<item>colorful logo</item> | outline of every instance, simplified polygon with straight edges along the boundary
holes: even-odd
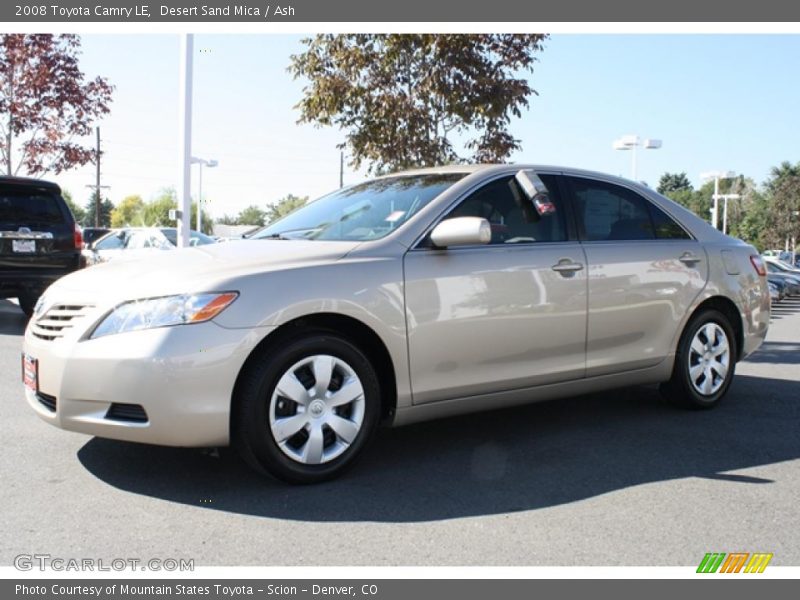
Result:
[[[699,573],[763,573],[773,556],[773,553],[740,553],[706,553],[699,565],[696,572]]]

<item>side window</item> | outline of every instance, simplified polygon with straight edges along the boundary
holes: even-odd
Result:
[[[122,232],[108,236],[97,242],[93,247],[97,250],[105,250],[118,249],[124,247],[124,236]]]
[[[146,248],[150,246],[149,241],[149,235],[143,232],[135,232],[127,239],[126,249],[139,249]]]
[[[656,239],[649,209],[650,203],[636,193],[621,186],[584,178],[570,177],[569,181],[574,195],[576,212],[582,221],[586,240],[590,241],[611,240],[633,240]]]
[[[550,199],[556,209],[553,213],[541,216],[536,211],[528,199],[518,187],[513,176],[500,179],[486,185],[472,194],[459,204],[446,218],[469,216],[475,216],[487,219],[491,225],[492,233],[491,244],[504,244],[567,241],[565,218],[557,181],[554,176],[541,175],[540,177],[548,188]]]
[[[675,221],[663,211],[650,202],[650,212],[653,222],[657,239],[691,239],[690,235]]]

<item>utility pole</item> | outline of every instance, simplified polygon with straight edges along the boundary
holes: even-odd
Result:
[[[180,214],[177,220],[177,237],[178,247],[188,247],[190,243],[190,212],[191,206],[190,181],[192,124],[193,51],[194,45],[193,34],[181,34],[179,82],[179,114],[178,163],[179,167],[178,176],[178,210]]]
[[[339,183],[341,189],[343,186],[344,163],[344,156],[343,149],[340,153],[340,170]]]
[[[101,186],[101,148],[100,127],[96,126],[96,152],[95,156],[96,162],[96,180],[94,185],[88,185],[85,187],[94,188],[95,192],[95,227],[100,227],[101,215],[101,189],[109,189],[110,186]]]

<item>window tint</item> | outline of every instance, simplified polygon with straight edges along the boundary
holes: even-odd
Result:
[[[11,225],[31,227],[64,223],[65,219],[59,205],[58,200],[55,196],[43,191],[29,190],[18,190],[6,188],[0,188],[0,223]]]
[[[675,221],[663,211],[652,203],[648,203],[650,208],[650,212],[655,230],[656,237],[659,239],[691,239],[688,233]]]
[[[569,177],[575,200],[575,210],[582,220],[586,239],[590,241],[607,240],[631,240],[656,239],[648,207],[649,203],[639,195],[623,187],[589,179]]]
[[[563,209],[558,186],[554,176],[540,175],[541,180],[548,188],[550,199],[557,210],[553,213],[541,216],[537,213],[530,201],[522,192],[512,177],[508,177],[489,183],[468,197],[451,212],[446,218],[470,216],[482,217],[489,221],[492,231],[491,244],[504,244],[546,242],[559,242],[567,239]]]

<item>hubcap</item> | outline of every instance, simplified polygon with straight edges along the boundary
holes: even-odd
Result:
[[[724,384],[728,375],[730,360],[730,346],[727,336],[724,331],[718,324],[711,322],[701,327],[695,334],[691,344],[688,359],[689,374],[692,385],[699,394],[709,396],[717,392]]]
[[[281,376],[272,394],[269,407],[269,422],[271,434],[281,451],[294,461],[309,465],[325,463],[339,456],[353,443],[361,429],[365,407],[363,387],[356,373],[345,361],[331,355],[314,355],[297,362]]]

